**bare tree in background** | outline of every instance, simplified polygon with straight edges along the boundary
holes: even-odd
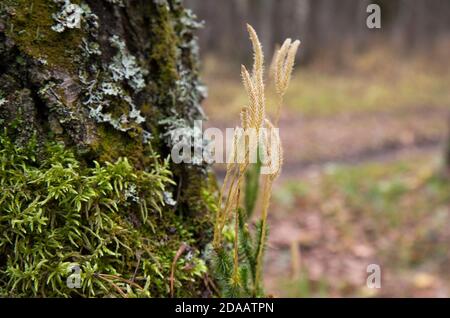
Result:
[[[450,32],[450,1],[442,0],[431,1],[421,0],[342,0],[338,1],[330,0],[241,0],[219,1],[185,0],[186,5],[194,9],[200,19],[206,20],[206,26],[200,35],[203,52],[209,52],[228,58],[241,58],[242,49],[247,49],[246,35],[242,31],[247,21],[256,27],[268,54],[273,50],[272,45],[287,37],[302,39],[302,62],[306,62],[317,56],[325,54],[338,58],[346,48],[361,50],[370,46],[374,39],[382,38],[410,51],[428,47],[438,42],[443,36],[448,37]],[[382,30],[370,30],[366,27],[367,7],[371,3],[380,4],[382,11]]]

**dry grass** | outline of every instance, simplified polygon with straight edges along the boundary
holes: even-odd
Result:
[[[407,112],[410,107],[426,106],[431,107],[450,107],[450,67],[446,61],[435,60],[425,57],[402,57],[386,50],[374,50],[369,53],[353,58],[351,63],[346,68],[336,69],[322,63],[306,66],[294,74],[289,90],[284,97],[287,109],[287,114],[294,112],[310,116],[328,116],[344,113],[367,112],[382,110],[403,109]],[[210,96],[205,103],[206,110],[213,121],[231,121],[239,112],[246,99],[245,95],[241,90],[238,77],[230,75],[228,66],[221,65],[210,56],[206,61],[204,69],[204,78],[210,89]],[[267,99],[272,102],[277,97],[272,94],[268,94]],[[269,109],[268,113],[274,113],[275,109]]]
[[[222,233],[225,226],[234,215],[235,225],[233,274],[232,281],[235,286],[240,285],[239,270],[239,232],[239,220],[240,196],[247,171],[251,163],[250,158],[251,153],[259,151],[266,160],[260,159],[270,168],[270,172],[263,175],[262,208],[262,228],[260,242],[266,241],[266,235],[267,219],[271,196],[273,182],[280,175],[282,162],[282,149],[280,137],[275,131],[275,127],[266,112],[266,92],[264,78],[264,57],[261,44],[255,31],[251,26],[247,25],[248,32],[253,46],[254,56],[253,68],[251,74],[243,64],[240,71],[247,98],[246,104],[240,109],[241,125],[240,130],[236,131],[233,141],[233,149],[231,160],[227,165],[225,178],[220,193],[214,231],[213,247],[218,251],[223,245]],[[273,78],[276,95],[276,114],[275,120],[277,124],[283,99],[289,84],[296,54],[300,42],[287,39],[281,48],[276,52],[273,60],[275,64]],[[257,250],[256,259],[255,291],[260,290],[258,285],[261,280],[264,246],[261,242]],[[253,149],[252,142],[248,139],[255,131],[258,141]],[[241,154],[243,154],[243,160],[239,160]]]

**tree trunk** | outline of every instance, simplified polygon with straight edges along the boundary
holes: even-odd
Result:
[[[0,121],[15,145],[24,145],[35,136],[39,150],[48,142],[56,141],[64,143],[66,149],[70,149],[81,166],[93,167],[96,160],[101,165],[107,162],[114,163],[120,158],[127,158],[136,171],[149,171],[157,154],[160,162],[170,154],[170,132],[181,126],[190,126],[197,119],[204,119],[200,104],[204,96],[204,89],[198,78],[197,40],[193,33],[198,25],[189,10],[185,10],[178,0],[2,0],[0,8]],[[184,282],[189,261],[186,255],[201,255],[210,238],[211,231],[209,210],[203,195],[214,188],[206,166],[190,164],[169,164],[174,185],[167,187],[165,193],[173,196],[162,208],[161,216],[154,216],[155,234],[148,238],[156,241],[154,254],[135,251],[132,258],[120,260],[131,263],[132,272],[108,272],[127,280],[146,275],[144,266],[156,267],[162,278],[152,278],[149,296],[200,296],[206,291],[202,275],[190,277]],[[0,259],[0,274],[14,257],[12,251],[2,248]],[[51,288],[42,283],[37,290],[28,294],[52,295]],[[119,280],[110,282],[111,295],[115,293],[116,287],[122,288]],[[2,282],[11,276],[0,276],[0,292],[8,292]],[[74,290],[83,296],[93,295],[83,290]],[[16,264],[19,271],[25,272],[19,259]],[[164,259],[160,254],[160,248],[166,248]],[[105,296],[95,290],[94,295]],[[175,285],[170,280],[173,273]],[[130,213],[139,213],[130,208]],[[178,250],[181,257],[175,257]]]

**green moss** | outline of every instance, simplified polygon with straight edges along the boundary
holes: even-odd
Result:
[[[151,21],[150,25],[151,31],[150,63],[152,67],[157,75],[154,79],[158,86],[158,88],[162,88],[166,91],[174,86],[175,82],[178,78],[177,67],[177,51],[178,39],[173,26],[173,16],[169,9],[166,5],[162,5],[154,4],[151,9],[157,12],[151,12]]]
[[[30,56],[37,59],[44,60],[51,66],[61,68],[61,69],[74,71],[73,57],[79,55],[79,48],[83,35],[83,31],[78,29],[73,29],[60,33],[55,32],[51,28],[55,23],[52,17],[53,13],[57,12],[58,6],[51,1],[45,0],[4,0],[9,19],[8,23],[9,27],[6,31],[8,36],[14,40],[21,50]],[[78,4],[81,1],[71,1]]]
[[[145,104],[141,105],[140,110],[144,117],[149,118],[150,118],[155,115],[155,108],[149,103],[143,103]]]
[[[128,134],[117,132],[114,128],[107,124],[99,124],[97,128],[98,138],[99,142],[94,145],[94,152],[98,154],[98,160],[101,162],[114,161],[121,157],[125,157],[129,158],[135,166],[140,168],[144,167],[151,162],[151,157],[149,153],[149,149],[145,149],[146,147],[142,142],[140,138],[137,138]]]
[[[96,56],[89,56],[81,47],[82,38],[97,42],[96,38],[86,29],[67,29],[60,33],[51,30],[55,22],[51,15],[61,9],[50,0],[4,0],[0,5],[7,13],[7,36],[15,42],[22,54],[14,65],[21,65],[25,70],[16,76],[26,74],[28,57],[48,64],[46,70],[63,70],[80,88],[79,98],[65,98],[65,87],[53,87],[57,100],[45,90],[51,85],[46,78],[39,90],[39,98],[50,111],[49,123],[38,124],[42,131],[30,125],[32,133],[39,132],[39,149],[24,142],[18,147],[3,135],[0,144],[0,186],[6,189],[0,196],[0,295],[33,296],[123,296],[117,287],[129,296],[168,296],[171,265],[177,251],[184,243],[190,246],[175,265],[175,296],[197,296],[205,290],[201,276],[206,268],[199,255],[211,238],[211,215],[201,196],[202,191],[211,188],[204,167],[171,166],[161,161],[169,152],[160,135],[165,129],[157,123],[175,112],[179,117],[192,119],[192,105],[200,104],[196,94],[182,95],[192,91],[189,85],[180,86],[178,82],[197,84],[191,75],[197,73],[196,69],[190,70],[192,59],[188,49],[182,49],[184,41],[177,21],[183,9],[179,4],[159,5],[156,1],[146,4],[150,34],[145,61],[138,61],[149,71],[148,86],[137,92],[117,83],[127,93],[118,97],[108,96],[105,109],[115,120],[131,110],[124,97],[129,97],[146,118],[146,122],[135,125],[125,132],[105,122],[90,125],[80,107],[96,108],[99,104],[83,104],[82,96],[91,96],[87,83],[94,77],[99,79],[98,87],[104,82],[110,82],[107,62]],[[69,289],[65,284],[70,263],[78,263],[83,271],[83,289]],[[66,145],[78,149],[86,144],[90,151],[74,153],[55,143],[46,143],[46,137],[63,140]],[[166,192],[171,193],[178,203],[172,208],[163,204]],[[152,133],[152,145],[142,142],[144,129]],[[100,73],[90,74],[89,65],[95,65]],[[128,282],[134,277],[139,287]],[[58,75],[50,80],[60,84]],[[181,181],[175,186],[171,179]],[[151,147],[162,155],[156,156]],[[138,191],[133,194],[133,183]],[[45,142],[45,150],[39,150]],[[79,76],[79,71],[86,77]]]
[[[206,268],[196,249],[198,242],[192,224],[163,205],[163,194],[172,183],[167,162],[152,166],[149,171],[137,170],[126,158],[89,167],[78,161],[72,152],[55,143],[46,144],[43,159],[36,158],[37,146],[33,140],[25,147],[17,147],[2,133],[0,139],[0,184],[2,188],[0,199],[0,296],[28,296],[65,297],[78,295],[85,297],[164,297],[170,294],[169,280],[173,260],[178,249],[184,244],[190,247],[176,262],[174,291],[177,296],[198,296]],[[80,288],[71,288],[66,283],[75,263],[81,270]]]

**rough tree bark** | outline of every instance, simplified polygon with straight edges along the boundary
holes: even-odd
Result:
[[[198,80],[197,41],[193,31],[199,26],[192,14],[176,0],[3,0],[0,5],[0,121],[2,126],[7,127],[20,118],[20,125],[12,137],[16,144],[25,143],[35,134],[40,145],[49,140],[63,141],[65,146],[75,151],[77,159],[89,165],[95,160],[101,162],[113,162],[122,157],[127,157],[136,169],[145,170],[150,163],[150,149],[165,159],[170,153],[170,130],[191,125],[194,120],[204,118],[200,104],[204,96],[204,88]],[[192,164],[171,164],[176,186],[171,190],[176,204],[173,213],[181,215],[197,245],[192,247],[201,252],[210,239],[210,214],[201,192],[214,186],[206,166]],[[197,283],[194,289],[183,294],[199,296],[205,289],[202,283]]]

